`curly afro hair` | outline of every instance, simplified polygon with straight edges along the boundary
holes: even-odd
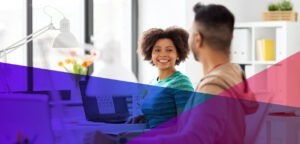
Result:
[[[176,65],[180,64],[180,62],[184,61],[188,56],[189,52],[188,43],[188,37],[189,35],[187,31],[181,28],[175,27],[169,27],[164,30],[159,28],[152,28],[144,32],[142,37],[140,41],[139,52],[144,56],[144,60],[146,60],[150,61],[151,64],[154,65],[152,61],[151,62],[152,52],[153,48],[155,44],[158,40],[166,38],[171,40],[175,46],[179,58],[180,59],[176,60]]]

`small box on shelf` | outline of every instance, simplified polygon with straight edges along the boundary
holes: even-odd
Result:
[[[261,40],[257,40],[256,48],[257,60],[260,61],[274,61],[275,59],[275,47],[274,40],[268,39],[259,39]]]

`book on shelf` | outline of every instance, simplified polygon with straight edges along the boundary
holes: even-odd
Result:
[[[270,39],[259,39],[261,40],[257,40],[257,45],[256,49],[257,55],[257,60],[260,61],[274,61],[275,59],[275,47],[274,40]]]

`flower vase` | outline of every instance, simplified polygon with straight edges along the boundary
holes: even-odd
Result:
[[[72,81],[71,94],[71,100],[74,101],[79,101],[83,100],[81,98],[81,93],[79,84],[80,80],[84,77],[81,75],[76,75],[75,73],[72,77],[73,83]]]

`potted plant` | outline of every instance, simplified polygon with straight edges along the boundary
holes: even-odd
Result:
[[[284,0],[278,3],[270,3],[268,6],[268,12],[263,13],[263,20],[268,21],[275,21],[279,20],[282,21],[297,21],[297,13],[293,11],[293,4],[291,2],[287,0]]]

